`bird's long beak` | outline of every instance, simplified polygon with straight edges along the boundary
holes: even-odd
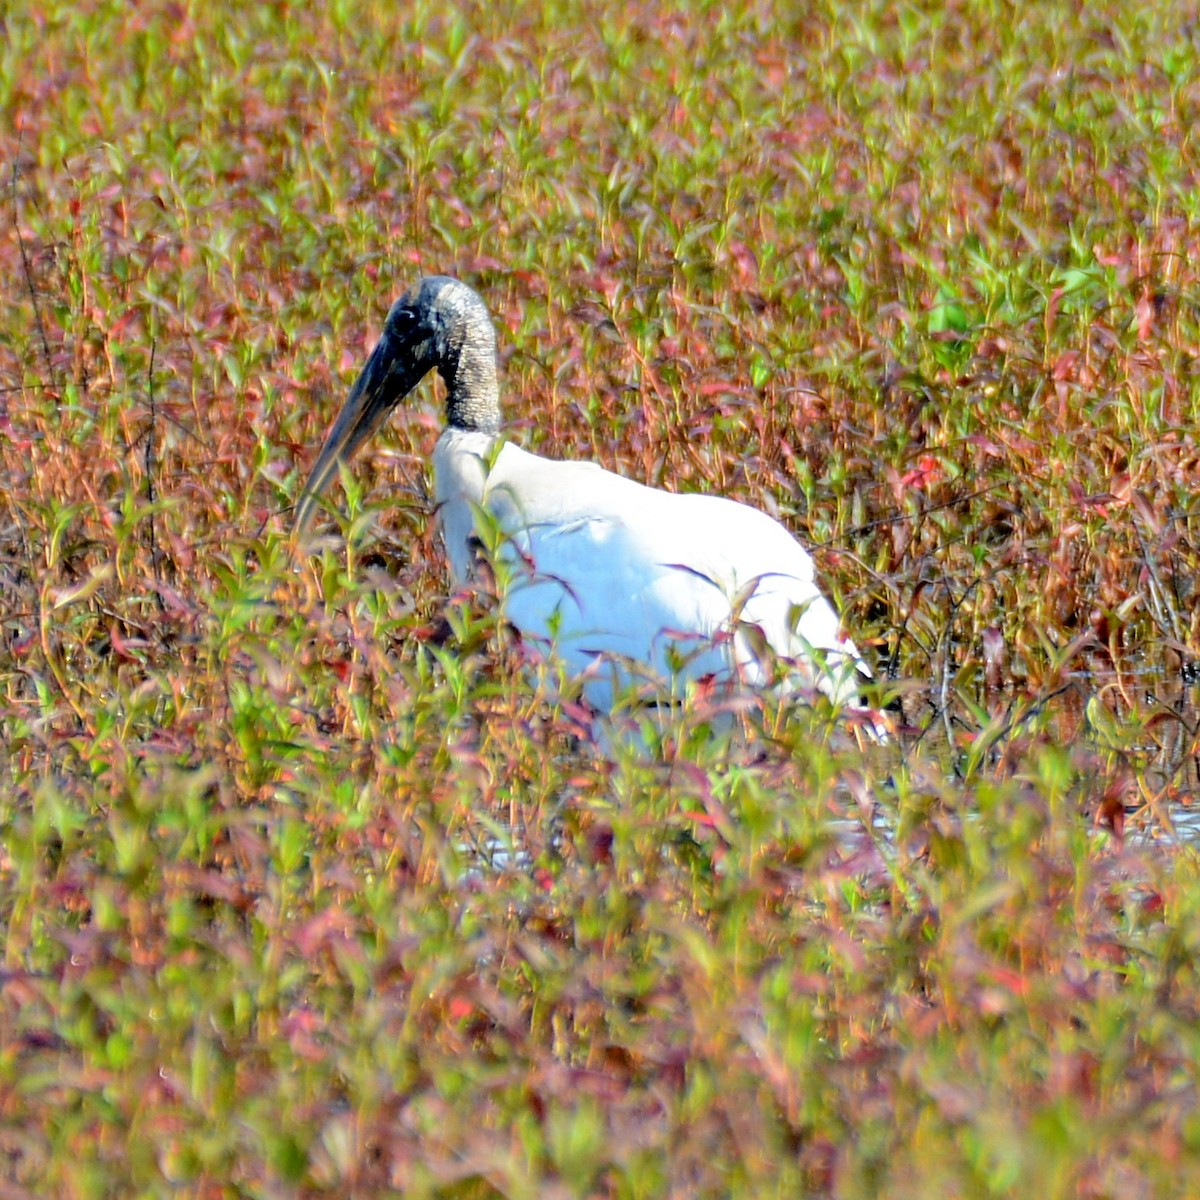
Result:
[[[342,464],[349,462],[357,450],[381,425],[391,410],[416,384],[428,369],[427,365],[407,354],[386,331],[376,346],[353,386],[342,409],[330,430],[296,507],[294,525],[297,534],[303,534],[313,515],[318,499]]]

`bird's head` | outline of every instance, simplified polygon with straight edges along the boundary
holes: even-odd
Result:
[[[471,377],[475,372],[469,360],[478,359],[481,343],[484,351],[482,375],[492,374],[490,404],[499,420],[495,394],[495,343],[491,322],[482,300],[469,286],[447,276],[425,277],[396,300],[389,311],[381,337],[354,384],[323,445],[296,507],[295,529],[302,533],[310,520],[318,499],[342,463],[348,463],[361,445],[380,427],[393,408],[408,395],[432,368],[439,368],[449,390],[448,407],[453,425],[456,407],[471,407]]]

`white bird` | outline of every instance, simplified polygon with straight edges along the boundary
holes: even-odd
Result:
[[[435,501],[453,580],[459,586],[472,583],[482,546],[495,572],[503,615],[521,636],[557,653],[595,711],[608,713],[635,684],[653,681],[657,696],[680,697],[691,681],[805,692],[816,687],[838,704],[859,707],[858,686],[871,675],[852,642],[840,633],[838,615],[817,585],[811,557],[780,523],[750,506],[712,495],[672,493],[644,486],[591,463],[542,459],[502,439],[494,326],[484,302],[470,287],[451,277],[423,278],[391,307],[383,332],[329,433],[298,503],[295,528],[302,534],[327,483],[428,371],[437,368],[447,386],[446,426],[433,454]]]

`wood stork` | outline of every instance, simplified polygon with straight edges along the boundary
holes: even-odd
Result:
[[[840,633],[838,616],[817,585],[812,559],[782,525],[759,510],[726,498],[653,489],[586,462],[556,461],[536,456],[502,439],[494,325],[483,301],[469,286],[448,276],[426,277],[392,305],[382,334],[331,429],[297,505],[296,529],[303,534],[323,488],[430,369],[438,369],[447,387],[446,424],[433,453],[435,500],[452,576],[458,586],[471,583],[482,545],[489,545],[505,619],[525,638],[553,646],[595,710],[607,713],[632,680],[656,679],[662,694],[678,696],[689,681],[740,682],[758,688],[780,681],[789,692],[818,688],[837,703],[858,707],[858,686],[870,674],[854,645]]]

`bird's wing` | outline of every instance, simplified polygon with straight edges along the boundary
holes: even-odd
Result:
[[[649,488],[590,464],[546,460],[506,444],[490,469],[482,505],[503,535],[500,557],[509,575],[504,587],[506,616],[526,635],[549,635],[571,669],[586,674],[598,658],[647,664],[660,679],[726,675],[734,664],[758,684],[770,675],[762,651],[811,663],[813,649],[857,662],[857,652],[840,635],[837,616],[816,585],[811,558],[781,525],[757,510],[720,497],[673,494]]]

